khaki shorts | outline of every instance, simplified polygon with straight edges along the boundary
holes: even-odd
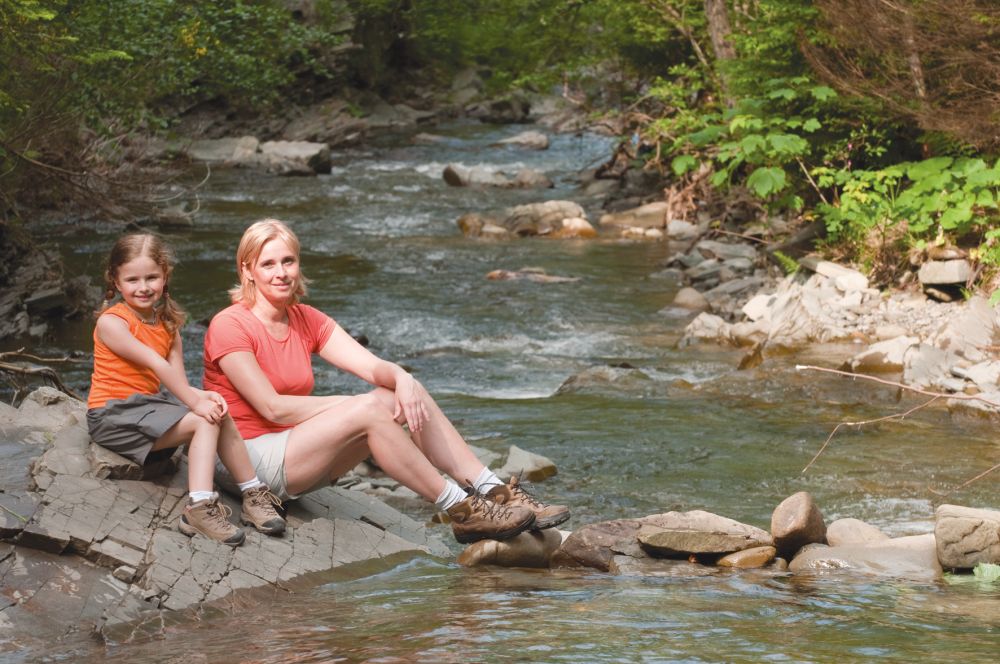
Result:
[[[285,472],[284,461],[287,444],[293,428],[277,432],[268,433],[245,441],[249,457],[259,480],[267,484],[270,490],[281,500],[298,499],[302,494],[288,494]],[[217,483],[225,490],[235,495],[241,495],[238,486],[221,461],[217,459],[215,477]],[[328,480],[322,480],[304,493],[322,488],[331,484]]]

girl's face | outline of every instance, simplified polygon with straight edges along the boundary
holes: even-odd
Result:
[[[151,258],[143,255],[121,265],[116,274],[115,285],[123,299],[133,310],[147,315],[152,314],[155,306],[162,296],[166,281],[165,275],[162,267]]]
[[[280,236],[265,243],[254,265],[250,268],[244,267],[244,276],[254,282],[258,294],[274,304],[278,304],[288,301],[296,290],[300,274],[298,256]]]

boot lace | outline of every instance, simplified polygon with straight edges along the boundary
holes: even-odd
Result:
[[[270,507],[276,510],[282,508],[282,501],[266,487],[258,487],[258,488],[247,491],[247,496],[252,506],[266,509]]]
[[[493,520],[502,520],[510,517],[512,513],[511,508],[495,502],[485,497],[482,493],[473,490],[470,492],[471,502],[471,506],[474,511],[478,511],[482,513],[486,519]]]
[[[543,508],[545,505],[538,500],[528,492],[516,477],[514,477],[509,488],[514,495],[526,502],[533,507],[538,508]]]
[[[207,518],[213,525],[224,529],[233,526],[228,520],[233,511],[226,505],[219,502],[214,502],[207,505],[205,510],[205,514]]]

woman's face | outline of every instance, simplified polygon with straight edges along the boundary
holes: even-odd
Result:
[[[244,276],[254,282],[258,295],[275,304],[280,304],[288,301],[296,290],[300,276],[299,265],[299,257],[280,236],[264,244],[260,254],[252,267],[244,266]]]

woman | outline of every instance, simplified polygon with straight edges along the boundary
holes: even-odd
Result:
[[[421,384],[396,364],[380,359],[363,347],[329,317],[298,300],[306,294],[306,279],[300,270],[298,238],[284,223],[270,218],[252,224],[242,236],[236,257],[240,285],[229,291],[233,304],[215,316],[206,332],[204,388],[223,394],[260,477],[283,500],[326,486],[370,455],[387,474],[450,514],[455,538],[461,543],[512,537],[529,528],[540,529],[558,525],[570,517],[566,507],[544,505],[526,493],[514,478],[506,485],[479,461]],[[312,353],[376,387],[369,393],[353,396],[312,396],[314,380],[311,364]],[[439,470],[467,486],[463,488],[440,475]],[[219,482],[228,485],[224,468],[219,468]]]

